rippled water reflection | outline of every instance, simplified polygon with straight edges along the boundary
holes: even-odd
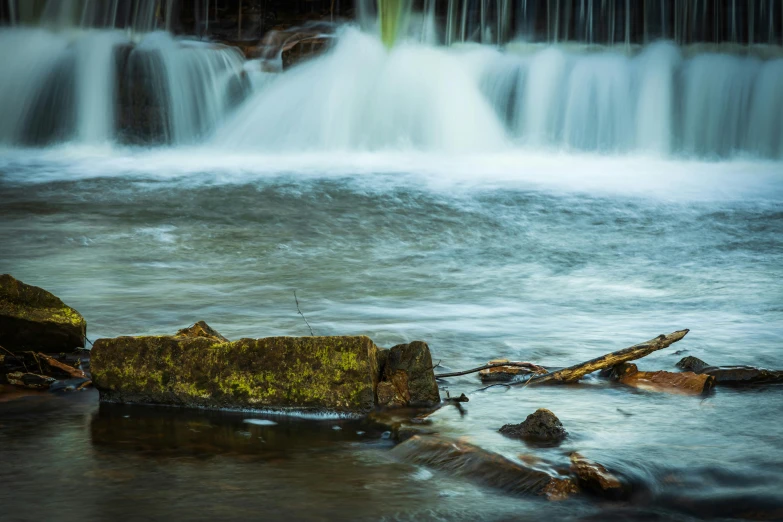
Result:
[[[641,361],[640,369],[673,369],[682,349],[711,363],[783,367],[783,242],[783,180],[775,163],[702,164],[602,158],[519,159],[486,159],[484,172],[476,160],[403,165],[378,169],[364,156],[331,169],[264,158],[223,167],[205,157],[203,170],[149,155],[84,160],[25,157],[0,161],[0,270],[53,291],[87,317],[90,337],[172,332],[202,318],[228,337],[308,334],[292,298],[294,289],[316,334],[366,334],[383,346],[423,338],[445,367],[462,370],[501,356],[555,366],[573,363],[681,328],[692,329],[685,341]],[[82,519],[241,518],[346,519],[508,519],[543,516],[562,518],[737,516],[783,503],[782,387],[722,390],[705,399],[639,392],[593,380],[567,388],[494,389],[478,394],[474,375],[449,380],[449,392],[471,395],[465,418],[448,409],[436,414],[442,429],[514,458],[528,449],[495,433],[503,423],[520,421],[538,407],[552,408],[572,435],[561,448],[535,450],[558,462],[572,449],[621,471],[643,486],[631,505],[608,506],[579,500],[556,504],[505,496],[458,478],[393,461],[379,430],[347,424],[333,431],[334,420],[312,425],[290,421],[267,427],[243,423],[244,416],[171,410],[99,408],[93,391],[67,399],[45,396],[0,403],[0,477],[7,486],[0,498],[16,518],[69,519],[71,509]]]

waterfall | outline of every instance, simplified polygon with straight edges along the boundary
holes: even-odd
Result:
[[[486,47],[440,48],[407,41],[386,52],[378,38],[348,29],[328,56],[291,70],[252,96],[216,136],[216,146],[265,151],[409,149],[486,152],[518,147],[540,149],[712,157],[726,157],[747,154],[783,160],[783,59],[687,50],[667,42],[655,43],[636,55],[623,52],[624,47],[585,50],[554,47],[526,46],[503,52]]]
[[[39,12],[29,11],[26,19],[37,18],[38,27],[20,26],[0,28],[0,111],[4,116],[0,123],[0,144],[43,145],[54,142],[105,143],[193,143],[209,135],[241,99],[249,87],[244,72],[244,59],[236,49],[219,45],[176,39],[163,31],[155,31],[158,2],[154,0],[139,0],[135,2],[79,0],[49,0]]]
[[[783,159],[783,47],[771,45],[709,44],[685,45],[672,41],[637,44],[630,28],[635,27],[651,40],[668,33],[684,41],[718,30],[752,42],[780,37],[783,10],[766,1],[733,2],[753,9],[720,11],[721,2],[645,0],[642,9],[631,17],[628,0],[551,0],[545,4],[528,0],[424,0],[422,13],[414,13],[411,0],[373,0],[362,0],[357,4],[360,28],[348,25],[337,32],[334,46],[322,56],[252,85],[247,75],[262,74],[258,62],[247,62],[237,49],[220,44],[182,39],[159,29],[164,9],[168,26],[173,2],[156,0],[49,0],[42,9],[16,3],[19,25],[0,28],[0,145],[39,146],[61,142],[157,145],[204,143],[227,149],[269,152],[411,150],[479,153],[521,149],[721,158],[743,156]],[[524,40],[497,45],[517,30],[525,35]],[[704,20],[711,13],[716,15],[715,28]],[[546,32],[557,44],[540,43]],[[464,44],[439,47],[442,40]]]

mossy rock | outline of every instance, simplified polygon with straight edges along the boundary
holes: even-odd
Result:
[[[77,311],[66,305],[58,298],[44,289],[26,284],[7,274],[0,275],[0,345],[13,352],[30,350],[48,353],[58,353],[83,347],[86,333],[86,321]]]
[[[110,402],[172,405],[218,409],[291,410],[313,412],[336,412],[350,414],[365,414],[373,409],[379,372],[377,356],[378,347],[366,336],[308,337],[279,337],[220,342],[204,337],[146,336],[96,340],[92,350],[91,369],[94,383],[103,401]]]

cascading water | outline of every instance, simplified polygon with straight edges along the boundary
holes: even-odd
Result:
[[[0,80],[0,110],[5,116],[0,124],[0,143],[36,145],[65,141],[94,144],[117,141],[129,143],[191,143],[203,138],[213,130],[244,95],[248,86],[241,55],[236,49],[224,46],[176,39],[166,32],[156,30],[156,1],[140,1],[133,6],[126,2],[127,27],[123,30],[114,27],[118,22],[118,2],[59,2],[49,0],[37,21],[41,27],[20,26],[0,29],[0,70],[5,71]]]
[[[255,94],[217,136],[217,144],[257,150],[306,150],[411,148],[474,151],[489,151],[514,146],[559,148],[582,151],[655,153],[721,157],[744,154],[783,159],[783,122],[780,109],[783,99],[783,59],[708,53],[693,54],[670,43],[657,43],[634,55],[610,49],[590,50],[532,46],[518,48],[516,54],[483,48],[442,49],[406,42],[386,52],[376,38],[348,29],[334,50],[326,57],[286,73],[266,89]]]
[[[632,15],[627,2],[582,0],[541,2],[501,0],[462,1],[359,0],[356,10],[363,32],[349,27],[338,31],[337,43],[327,55],[253,86],[254,92],[227,122],[226,118],[250,88],[241,55],[233,48],[176,39],[154,28],[170,24],[172,4],[143,0],[132,3],[49,0],[37,21],[48,28],[17,27],[0,30],[1,47],[20,51],[0,54],[0,65],[7,73],[0,81],[0,109],[9,116],[0,123],[0,141],[9,144],[43,144],[55,141],[185,144],[204,141],[218,147],[258,151],[418,149],[480,152],[516,148],[719,157],[746,155],[783,159],[783,52],[779,45],[681,44],[663,41],[643,46],[633,43],[668,35],[683,43],[708,33],[721,40],[774,43],[783,33],[776,6],[760,0],[741,3],[743,10],[724,2],[677,1],[672,4],[650,0]],[[516,33],[521,40],[508,43],[504,50],[470,43],[441,48],[433,42],[502,41]],[[550,46],[530,40],[561,42]],[[713,14],[718,25],[709,27]]]

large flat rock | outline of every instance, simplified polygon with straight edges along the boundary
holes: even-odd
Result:
[[[306,337],[277,337],[223,342],[216,338],[173,336],[145,336],[96,340],[92,350],[91,365],[93,381],[105,402],[155,404],[220,409],[295,410],[309,412],[334,412],[350,414],[364,414],[372,410],[375,404],[375,389],[379,378],[378,349],[367,336]]]
[[[73,350],[84,346],[86,331],[86,321],[77,311],[63,303],[60,299],[44,289],[24,283],[7,274],[0,275],[0,345],[14,353],[29,350],[48,353],[56,353]]]

